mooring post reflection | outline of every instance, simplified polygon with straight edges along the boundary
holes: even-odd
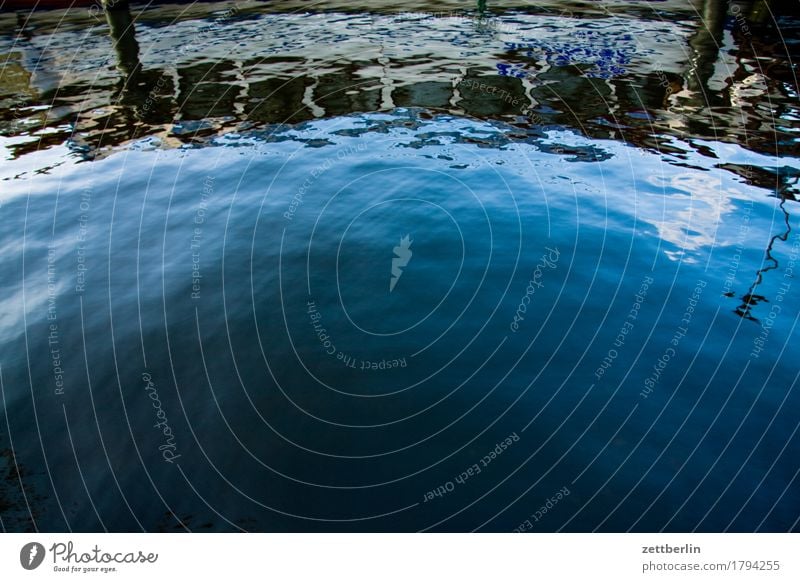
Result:
[[[124,131],[128,139],[133,139],[140,135],[138,131],[138,124],[161,123],[164,119],[165,111],[170,109],[174,110],[177,99],[172,76],[167,69],[144,69],[139,56],[141,50],[136,37],[136,24],[131,12],[129,0],[103,0],[102,4],[108,28],[108,33],[113,45],[116,57],[116,68],[121,75],[116,85],[116,96],[115,103],[120,107],[119,114],[126,127]],[[91,120],[88,125],[94,125],[95,121]],[[92,155],[91,150],[83,155]]]
[[[117,55],[118,68],[124,74],[127,79],[132,80],[141,67],[139,56],[139,46],[136,40],[135,25],[131,15],[128,0],[103,0],[103,5],[109,28],[109,34],[113,41],[114,49]]]
[[[692,66],[686,76],[688,86],[691,90],[702,92],[701,100],[709,93],[707,83],[714,73],[722,41],[725,18],[728,7],[728,0],[704,0],[696,31],[689,40],[689,45],[693,53],[691,60]]]

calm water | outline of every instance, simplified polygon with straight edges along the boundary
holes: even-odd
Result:
[[[800,529],[800,364],[797,359],[800,257],[797,60],[800,23],[789,5],[674,1],[582,10],[563,3],[516,9],[446,3],[382,9],[366,4],[272,9],[259,3],[140,6],[106,17],[95,9],[0,14],[0,217],[0,380],[0,522],[5,531],[661,531],[783,531]]]

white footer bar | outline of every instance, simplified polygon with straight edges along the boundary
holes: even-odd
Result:
[[[6,534],[0,535],[0,572],[3,580],[48,580],[53,579],[134,581],[151,580],[216,580],[235,582],[254,579],[311,581],[315,580],[351,582],[452,580],[456,581],[579,580],[608,580],[616,582],[647,580],[730,580],[774,582],[800,580],[800,537],[793,534],[336,534]]]

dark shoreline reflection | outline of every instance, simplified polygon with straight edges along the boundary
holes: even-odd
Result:
[[[504,11],[499,17],[485,11],[458,11],[455,16],[377,14],[350,21],[339,31],[347,43],[365,39],[361,48],[328,61],[324,46],[309,41],[299,48],[283,47],[270,36],[283,20],[309,29],[309,36],[347,17],[341,14],[319,13],[310,20],[296,15],[231,10],[174,32],[148,19],[149,9],[131,16],[120,6],[107,12],[116,56],[104,54],[106,25],[96,22],[90,33],[97,47],[69,61],[79,70],[83,59],[106,64],[89,77],[66,70],[54,88],[36,82],[56,56],[36,47],[36,13],[8,46],[9,63],[0,83],[5,110],[0,130],[4,136],[38,136],[10,147],[14,158],[70,139],[75,149],[91,158],[140,136],[159,135],[165,146],[192,143],[215,134],[258,124],[293,124],[322,117],[390,110],[396,107],[418,107],[514,124],[523,132],[556,126],[597,138],[613,138],[658,152],[672,136],[737,143],[760,153],[800,154],[792,120],[800,117],[786,57],[800,58],[777,44],[774,23],[747,20],[747,28],[718,0],[703,4],[699,19],[672,24],[665,19],[626,24],[628,18],[604,12],[534,15]],[[462,53],[420,60],[419,56],[402,57],[402,48],[443,34],[462,48]],[[242,40],[261,57],[230,57]],[[664,48],[648,37],[659,29],[673,54],[659,55]],[[550,26],[567,27],[563,45],[553,40]],[[630,40],[613,56],[607,46],[624,35]],[[762,13],[744,3],[736,3],[736,15]],[[798,25],[779,12],[773,13],[788,32]],[[28,77],[27,87],[10,78],[15,70]],[[592,74],[610,58],[616,59],[602,75]],[[391,46],[397,55],[379,56]],[[200,53],[194,42],[208,43]],[[723,31],[734,44],[724,44]],[[727,64],[720,66],[722,49]]]

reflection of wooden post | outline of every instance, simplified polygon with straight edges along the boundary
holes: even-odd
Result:
[[[118,61],[118,69],[128,78],[136,74],[140,67],[138,43],[135,38],[135,29],[129,6],[128,0],[102,0],[110,30],[110,35],[113,41]]]
[[[692,66],[689,72],[687,82],[689,88],[693,90],[703,90],[713,73],[723,35],[724,23],[727,6],[727,0],[705,0],[702,13],[702,20],[698,29],[689,41],[689,45],[693,49]]]

